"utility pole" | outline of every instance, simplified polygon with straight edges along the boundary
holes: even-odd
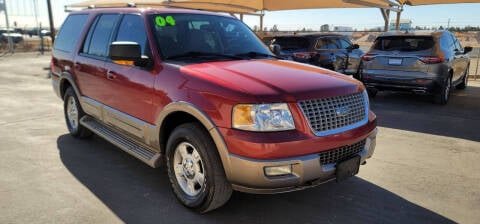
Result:
[[[7,10],[6,4],[6,0],[0,0],[0,9],[4,8],[3,9],[5,16],[6,25],[7,31],[7,37],[9,49],[9,53],[14,53],[14,47],[12,37],[10,34],[10,29]]]
[[[52,9],[51,5],[51,1],[49,0],[47,0],[47,4],[49,17],[50,33],[52,44],[54,43],[55,37],[55,31],[53,17]]]
[[[451,19],[449,17],[447,25],[447,29],[448,31],[449,27]]]

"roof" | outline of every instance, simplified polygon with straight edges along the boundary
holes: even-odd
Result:
[[[379,35],[379,37],[392,36],[435,36],[440,35],[445,32],[450,32],[446,30],[427,31],[412,31],[414,30],[407,32],[397,31],[393,31],[385,32]]]
[[[300,37],[311,38],[315,38],[329,36],[336,36],[343,37],[344,35],[336,33],[303,33],[297,34],[293,33],[295,34],[289,34],[277,35],[273,36],[273,38],[282,37]]]
[[[142,13],[142,12],[147,14],[168,13],[182,13],[199,14],[212,15],[228,17],[232,17],[233,16],[229,15],[213,12],[189,9],[169,8],[146,8],[126,7],[114,7],[110,8],[90,8],[78,11],[73,11],[70,13],[75,14],[81,14],[87,12],[93,12],[116,13],[120,12],[127,13],[138,13],[138,12]]]

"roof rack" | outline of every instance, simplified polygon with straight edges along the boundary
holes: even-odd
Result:
[[[90,9],[101,8],[114,8],[109,6],[102,7],[98,7],[94,5],[90,5],[86,8]],[[126,6],[128,8],[136,8],[136,4],[134,3],[127,3]]]

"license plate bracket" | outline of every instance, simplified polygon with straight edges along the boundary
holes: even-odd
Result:
[[[388,64],[391,65],[401,65],[402,63],[402,58],[389,58],[388,60]]]
[[[337,162],[336,169],[336,173],[335,171],[336,177],[336,181],[339,182],[343,181],[355,175],[359,172],[360,160],[361,156],[356,156],[351,158],[338,163]]]

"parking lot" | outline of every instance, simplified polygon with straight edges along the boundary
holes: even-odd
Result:
[[[69,136],[64,122],[62,103],[53,92],[48,75],[49,55],[40,56],[33,53],[0,56],[0,223],[341,223],[478,223],[480,203],[480,121],[480,81],[470,81],[467,90],[454,92],[451,100],[445,107],[432,104],[429,97],[402,93],[383,92],[371,101],[371,107],[378,117],[379,132],[376,151],[366,166],[361,166],[359,175],[339,184],[332,182],[309,190],[275,195],[254,195],[235,192],[229,202],[224,207],[204,215],[200,215],[188,210],[178,203],[170,189],[166,172],[162,169],[153,169],[107,142],[97,137],[87,140],[78,140]]]

